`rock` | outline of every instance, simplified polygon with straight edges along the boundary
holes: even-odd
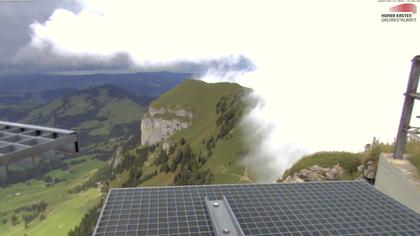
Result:
[[[292,176],[288,176],[285,180],[284,182],[288,183],[293,182],[295,182],[300,183],[305,182],[305,181],[297,176],[293,176],[292,178]]]
[[[299,182],[297,183],[305,182],[326,181],[328,181],[341,180],[344,173],[344,171],[342,167],[341,168],[338,164],[332,168],[325,168],[315,165],[308,168],[302,170],[292,175],[287,177],[283,182],[289,183],[292,182]]]
[[[327,180],[338,180],[342,178],[344,172],[342,168],[338,164],[328,171],[326,171],[325,175]]]
[[[141,145],[153,145],[166,140],[174,134],[175,132],[189,127],[190,121],[194,116],[194,114],[178,107],[177,109],[155,108],[149,107],[149,111],[145,115],[141,123]],[[167,147],[169,151],[169,146]]]
[[[371,161],[369,161],[366,163],[366,167],[364,169],[363,174],[364,178],[368,180],[372,180],[375,179],[377,166],[375,162]]]
[[[163,150],[168,154],[169,153],[170,145],[168,142],[163,142],[162,147]]]
[[[122,150],[124,149],[120,146],[118,146],[114,156],[113,159],[112,159],[110,164],[112,165],[112,169],[114,169],[118,167],[118,165],[120,165],[124,157],[124,155],[122,155]]]

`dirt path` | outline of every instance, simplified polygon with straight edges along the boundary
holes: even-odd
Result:
[[[253,182],[251,178],[249,176],[249,169],[248,156],[246,156],[244,162],[245,166],[245,170],[243,176],[242,175],[239,182],[247,182],[251,183]]]
[[[233,176],[240,178],[242,177],[242,176],[235,174],[227,173],[228,169],[227,167],[223,166],[218,166],[217,169],[217,171],[221,173],[222,174]]]
[[[244,161],[245,167],[245,168],[244,172],[242,176],[240,175],[229,173],[226,172],[229,170],[227,167],[223,166],[219,166],[217,167],[217,171],[222,174],[238,177],[239,179],[238,183],[253,183],[252,179],[249,176],[249,170],[248,157],[246,157]]]

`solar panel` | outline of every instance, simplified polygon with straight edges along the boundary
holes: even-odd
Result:
[[[93,235],[99,236],[110,235],[215,235],[206,202],[219,200],[225,198],[242,230],[245,235],[420,235],[420,215],[400,204],[366,183],[358,181],[340,181],[336,182],[321,182],[278,184],[211,185],[133,188],[111,189],[107,197]]]

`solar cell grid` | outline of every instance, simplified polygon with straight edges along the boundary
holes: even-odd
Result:
[[[395,235],[420,235],[420,216],[363,182],[351,181],[349,182],[334,182],[291,184],[259,184],[237,185],[218,185],[171,187],[112,189],[109,194],[97,225],[95,235],[213,235],[212,225],[206,209],[205,196],[210,200],[218,200],[225,196],[245,235],[370,235],[391,233]]]

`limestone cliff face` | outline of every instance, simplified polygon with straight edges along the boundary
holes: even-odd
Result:
[[[149,107],[149,110],[144,116],[141,123],[141,145],[153,145],[159,142],[164,141],[174,134],[176,131],[187,128],[190,126],[192,118],[195,117],[193,113],[179,107],[175,109],[165,108],[155,108]]]

